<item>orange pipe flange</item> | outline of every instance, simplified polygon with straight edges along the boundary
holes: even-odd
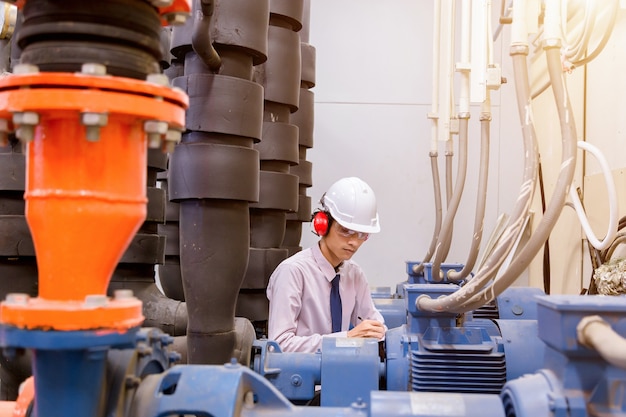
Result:
[[[189,14],[191,11],[191,0],[173,0],[172,5],[165,7],[159,7],[158,10],[160,15],[164,15],[172,13],[185,13]],[[27,0],[15,0],[13,3],[20,9],[23,7]]]
[[[190,16],[192,7],[191,6],[191,0],[173,0],[172,5],[165,7],[159,7],[158,10],[161,17],[162,26],[166,26],[172,24],[184,24],[186,18]],[[183,17],[183,19],[179,19],[179,17]]]
[[[0,117],[8,119],[11,113],[17,129],[32,129],[33,139],[27,144],[26,215],[36,249],[39,274],[39,298],[25,300],[14,297],[0,305],[1,322],[19,327],[64,330],[82,330],[102,328],[128,328],[140,324],[143,319],[140,300],[128,296],[108,300],[105,296],[110,278],[120,258],[146,217],[146,164],[147,146],[144,123],[149,120],[164,122],[172,129],[182,131],[188,98],[184,93],[157,84],[117,77],[64,74],[62,72],[10,76],[0,81]],[[98,128],[96,137],[89,133],[89,128]]]

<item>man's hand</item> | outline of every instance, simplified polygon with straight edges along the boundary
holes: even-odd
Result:
[[[347,333],[347,337],[373,338],[380,340],[384,337],[385,333],[385,329],[382,323],[375,320],[364,320],[361,322]]]

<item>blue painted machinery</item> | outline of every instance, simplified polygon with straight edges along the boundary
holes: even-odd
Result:
[[[495,319],[475,318],[471,314],[459,315],[452,313],[432,313],[421,311],[416,307],[417,297],[426,294],[435,298],[456,291],[458,286],[451,284],[405,284],[404,289],[408,324],[388,330],[386,338],[386,368],[387,390],[401,390],[476,393],[499,393],[505,382],[537,369],[542,363],[543,344],[537,337],[537,324],[534,305],[526,293],[527,289],[513,290],[503,295],[498,303],[512,308],[502,310],[518,312],[520,318]]]
[[[539,336],[547,345],[543,367],[536,372],[508,382],[500,395],[508,415],[520,417],[567,416],[623,416],[626,412],[626,374],[623,349],[626,332],[626,300],[622,297],[587,296],[544,296],[538,300],[539,319]],[[585,327],[598,326],[597,348],[588,346],[584,339]],[[613,357],[603,357],[603,348],[616,350]]]

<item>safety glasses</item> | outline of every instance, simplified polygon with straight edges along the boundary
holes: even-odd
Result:
[[[359,232],[346,228],[337,223],[335,223],[337,227],[336,228],[337,231],[339,235],[346,238],[350,238],[355,237],[359,239],[359,240],[366,241],[369,237],[369,233]]]

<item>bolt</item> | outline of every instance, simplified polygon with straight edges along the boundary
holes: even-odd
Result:
[[[160,339],[162,346],[167,346],[173,343],[174,342],[174,338],[171,336],[167,334],[162,334],[160,338]]]
[[[30,142],[34,137],[34,130],[35,126],[39,124],[39,117],[38,113],[34,112],[15,112],[13,115],[13,123],[18,126],[15,134],[18,139],[24,142]]]
[[[101,113],[85,112],[81,114],[81,122],[86,128],[86,139],[91,142],[95,142],[99,141],[100,137],[100,128],[107,125],[108,121],[108,115],[105,113]]]
[[[97,63],[84,63],[81,67],[81,72],[82,74],[98,76],[103,76],[107,74],[106,67],[105,65]]]
[[[168,353],[168,359],[170,363],[174,363],[180,361],[182,357],[180,353],[173,351]]]
[[[143,344],[138,344],[136,349],[139,356],[147,356],[152,354],[153,353],[153,349],[150,347],[142,343]]]
[[[27,143],[32,141],[34,137],[34,127],[29,125],[21,125],[16,129],[15,134],[16,138],[23,142],[23,143]]]
[[[172,130],[168,130],[165,136],[165,144],[164,153],[173,153],[176,145],[181,142],[182,135],[181,131],[170,129]]]
[[[140,385],[141,381],[142,380],[138,377],[133,375],[127,375],[125,379],[125,386],[127,389],[131,389],[136,388]]]
[[[365,409],[367,405],[366,404],[361,397],[356,398],[356,402],[352,402],[351,404],[351,408],[357,410],[361,410]]]
[[[108,297],[105,295],[96,294],[86,295],[84,302],[84,306],[87,307],[94,308],[106,306],[108,302]]]
[[[184,25],[187,20],[189,16],[189,14],[187,13],[177,12],[175,13],[170,13],[163,15],[163,17],[167,22],[168,24],[173,26],[178,25]]]
[[[225,363],[224,366],[224,367],[233,369],[239,367],[239,365],[236,358],[232,357],[229,363]]]
[[[302,378],[300,375],[296,374],[293,374],[291,378],[291,384],[296,387],[298,387],[302,385]]]
[[[133,291],[129,289],[119,289],[114,291],[114,301],[130,300],[134,299]]]
[[[81,114],[81,123],[86,126],[105,126],[108,122],[108,114],[104,113],[85,112]]]
[[[152,83],[163,86],[170,86],[169,79],[166,74],[160,73],[151,73],[153,74],[148,74],[146,81]]]
[[[30,297],[28,294],[22,293],[10,293],[6,295],[5,304],[10,305],[16,306],[21,305],[23,306],[28,304]]]
[[[18,75],[34,74],[39,73],[39,69],[38,66],[31,64],[18,64],[14,66],[13,70],[13,74]]]
[[[147,336],[145,332],[141,331],[136,334],[136,342],[139,343],[147,341]]]
[[[148,120],[144,122],[144,131],[146,132],[148,141],[148,147],[152,149],[156,149],[160,148],[163,136],[167,134],[168,128],[169,127],[167,122],[155,120]]]

